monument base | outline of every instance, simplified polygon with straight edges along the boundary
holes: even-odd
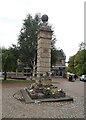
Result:
[[[27,90],[22,90],[24,89],[20,90],[20,93],[16,93],[14,96],[14,98],[16,98],[18,100],[25,102],[25,104],[33,103],[37,103],[48,102],[58,102],[69,101],[73,101],[73,98],[69,96],[66,95],[65,97],[55,98],[50,98],[36,99],[31,99],[31,98],[26,91]]]
[[[59,88],[51,84],[43,84],[40,82],[38,83],[32,84],[30,87],[22,89],[17,93],[14,94],[14,98],[15,98],[22,101],[26,103],[26,104],[31,103],[46,102],[56,102],[69,101],[73,101],[73,98],[69,96],[67,96],[65,92],[61,89],[57,89]]]

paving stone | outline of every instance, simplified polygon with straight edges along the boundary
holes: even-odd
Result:
[[[83,92],[82,90],[81,92],[81,88],[83,88],[83,83],[82,83],[79,81],[74,82],[70,84],[68,81],[59,80],[61,81],[59,82],[59,81],[58,79],[59,84],[58,84],[60,88],[60,85],[64,88],[64,86],[67,93],[67,95],[68,95],[74,98],[74,100],[72,103],[71,101],[67,102],[53,102],[45,103],[47,102],[41,103],[36,103],[26,104],[23,102],[21,102],[16,99],[14,99],[13,94],[17,92],[18,91],[24,87],[8,88],[4,88],[2,91],[2,114],[3,112],[2,116],[6,118],[23,118],[21,117],[26,118],[84,118],[85,114],[84,116],[84,97]],[[75,90],[77,87],[78,90],[78,86],[80,88],[80,92],[78,93],[75,91],[74,93],[72,90],[72,86]],[[63,83],[60,84],[60,82],[63,82]],[[70,87],[68,86],[71,85]],[[76,88],[74,88],[75,86]],[[82,94],[80,93],[82,92]]]

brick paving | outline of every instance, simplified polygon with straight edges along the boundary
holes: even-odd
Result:
[[[2,92],[2,117],[5,118],[84,118],[84,85],[85,83],[78,80],[74,82],[69,82],[68,80],[61,78],[55,78],[57,79],[53,79],[53,83],[59,87],[59,88],[63,88],[65,90],[66,94],[74,98],[74,101],[72,102],[60,102],[38,103],[25,104],[24,102],[19,101],[16,99],[14,99],[13,94],[15,93],[22,88],[24,88],[24,86],[17,87],[19,86],[11,87],[3,87]]]

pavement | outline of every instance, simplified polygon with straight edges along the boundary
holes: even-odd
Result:
[[[52,83],[59,87],[57,88],[62,88],[66,93],[68,95],[72,97],[73,97],[74,101],[73,102],[69,101],[65,102],[50,102],[36,103],[26,104],[23,102],[19,101],[13,97],[13,94],[17,92],[21,89],[25,87],[25,84],[21,86],[21,85],[17,84],[19,85],[14,84],[16,85],[8,87],[3,86],[2,91],[2,118],[83,118],[85,117],[84,110],[84,85],[86,85],[86,83],[85,83],[81,81],[77,80],[74,82],[70,82],[66,79],[62,78],[54,78]]]

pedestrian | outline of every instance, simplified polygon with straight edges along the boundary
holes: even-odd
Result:
[[[75,81],[77,79],[77,75],[75,73],[74,77]]]
[[[69,81],[72,81],[73,79],[72,75],[69,75]]]

